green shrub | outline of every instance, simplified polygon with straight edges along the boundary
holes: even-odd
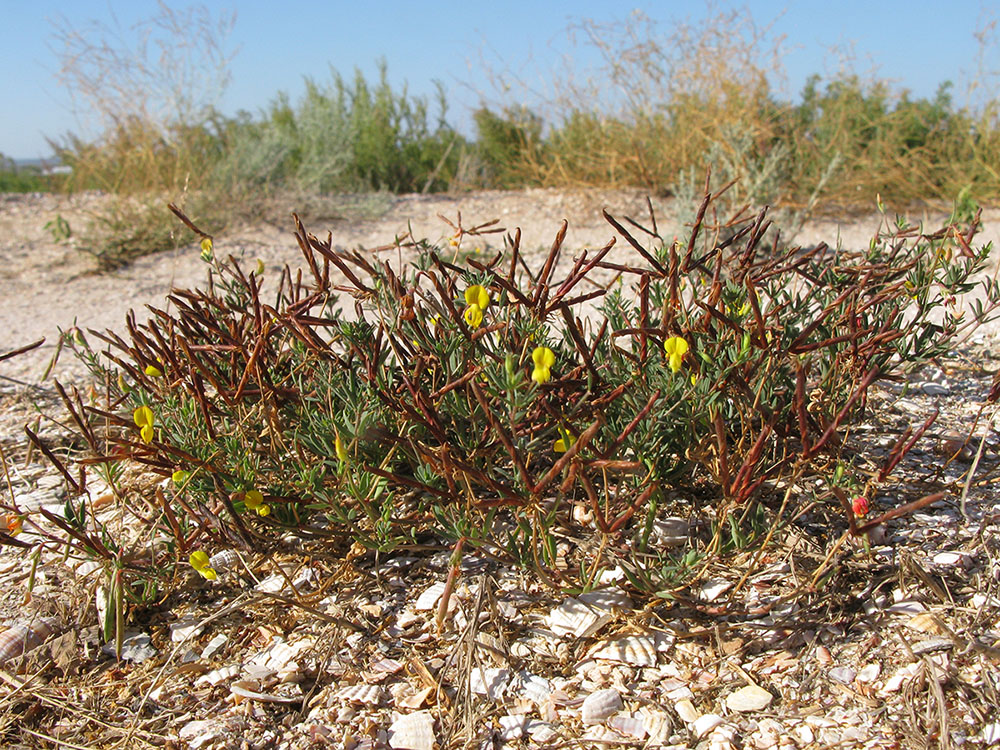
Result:
[[[954,229],[922,235],[900,221],[859,253],[775,247],[762,242],[768,225],[763,211],[723,240],[696,221],[688,241],[643,248],[610,216],[614,228],[643,258],[624,265],[606,260],[611,246],[579,254],[565,276],[555,277],[566,225],[541,263],[526,267],[515,240],[490,262],[456,266],[436,248],[417,242],[415,262],[394,267],[330,247],[297,225],[297,239],[308,263],[304,275],[285,269],[276,280],[217,259],[207,234],[201,244],[212,273],[207,288],[171,294],[171,312],[157,309],[148,324],[129,323],[127,339],[103,333],[104,359],[85,347],[81,351],[105,388],[100,408],[66,397],[90,454],[63,475],[83,493],[80,472],[99,468],[112,483],[124,465],[139,464],[171,485],[131,493],[115,484],[124,508],[141,506],[144,534],[170,539],[136,557],[113,552],[127,543],[123,534],[94,519],[86,492],[62,519],[42,510],[76,554],[92,554],[122,573],[129,592],[137,582],[164,578],[197,549],[209,554],[232,546],[265,552],[287,529],[343,547],[355,541],[378,551],[416,543],[448,544],[532,569],[552,584],[573,590],[592,585],[604,570],[620,566],[636,591],[665,595],[696,582],[708,565],[765,550],[810,507],[809,527],[830,530],[819,543],[835,544],[845,526],[855,533],[941,496],[927,496],[872,519],[855,519],[848,496],[872,497],[914,440],[905,435],[874,474],[865,458],[856,471],[848,433],[864,416],[871,386],[950,353],[953,340],[995,314],[1000,290],[993,280],[982,281],[983,299],[963,315],[950,306],[988,261],[989,246],[973,252],[958,246]],[[665,513],[692,519],[686,544],[672,552],[653,541]],[[205,576],[206,557],[192,559]],[[698,214],[711,212],[709,195]]]

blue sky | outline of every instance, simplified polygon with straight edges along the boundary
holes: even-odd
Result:
[[[329,81],[331,67],[350,78],[355,68],[374,76],[376,59],[385,58],[392,83],[407,83],[410,93],[429,94],[436,79],[445,86],[451,107],[449,119],[462,127],[482,98],[497,100],[488,71],[514,70],[531,85],[544,89],[570,52],[577,71],[597,63],[595,51],[567,43],[566,28],[584,18],[607,22],[624,19],[633,8],[651,17],[665,36],[677,20],[696,22],[707,15],[707,6],[699,2],[599,2],[595,0],[482,2],[474,0],[432,2],[306,2],[298,0],[238,0],[202,3],[214,14],[227,10],[237,12],[228,46],[239,49],[231,65],[232,81],[219,105],[224,114],[261,111],[280,89],[296,100],[306,75],[320,82]],[[860,74],[873,72],[918,96],[932,96],[941,81],[953,80],[956,103],[965,104],[967,83],[977,70],[975,30],[999,14],[995,5],[981,0],[953,0],[947,3],[901,1],[785,2],[762,1],[746,3],[715,2],[714,12],[746,7],[759,27],[769,27],[773,37],[783,36],[785,79],[774,84],[783,98],[794,98],[809,74],[834,75],[846,51]],[[0,102],[0,153],[17,158],[47,156],[46,136],[56,138],[72,132],[88,136],[86,112],[74,112],[70,95],[54,78],[59,65],[53,22],[61,16],[70,27],[83,28],[91,18],[110,25],[114,15],[126,39],[133,24],[158,12],[155,0],[78,0],[59,2],[44,0],[0,0]],[[986,47],[985,69],[1000,72],[1000,44]]]

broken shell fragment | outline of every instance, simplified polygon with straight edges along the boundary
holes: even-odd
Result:
[[[351,703],[369,705],[377,705],[382,702],[384,695],[384,689],[378,685],[364,684],[357,684],[355,685],[349,685],[341,688],[334,693],[334,697]]]
[[[395,750],[433,750],[435,739],[433,728],[434,719],[430,713],[425,710],[398,716],[390,726],[388,740],[389,746]]]
[[[613,688],[596,691],[587,696],[582,705],[581,712],[581,719],[584,725],[599,724],[623,708],[623,704],[619,692]]]
[[[577,638],[589,636],[611,621],[612,615],[610,611],[596,609],[575,598],[570,598],[551,611],[547,618],[548,628],[554,633],[561,636],[570,635]]]
[[[47,617],[40,617],[16,623],[0,633],[0,668],[8,662],[38,647],[57,631],[58,619]]]
[[[617,662],[631,666],[644,667],[650,667],[655,666],[657,659],[656,643],[652,636],[643,635],[641,636],[631,636],[617,637],[604,640],[598,643],[590,654],[591,658]]]
[[[256,681],[247,680],[243,681],[235,681],[230,684],[230,691],[235,695],[251,700],[261,702],[285,704],[299,703],[303,700],[301,696],[295,697],[291,697],[272,694],[267,694],[259,692],[259,685]]]

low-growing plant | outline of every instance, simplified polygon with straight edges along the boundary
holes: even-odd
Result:
[[[769,244],[766,212],[714,230],[704,221],[718,195],[708,194],[686,241],[663,242],[651,217],[642,243],[611,215],[606,218],[636,258],[611,260],[615,242],[564,259],[565,222],[547,254],[535,264],[521,252],[518,232],[506,236],[505,251],[487,260],[451,261],[465,243],[497,229],[494,223],[458,230],[450,247],[440,249],[408,237],[372,255],[343,251],[295,226],[305,269],[284,269],[276,280],[218,256],[211,237],[173,208],[200,239],[210,278],[202,290],[175,290],[145,324],[128,317],[126,334],[96,333],[106,351],[81,350],[102,386],[101,404],[85,404],[75,392],[63,397],[89,450],[77,469],[59,464],[74,496],[65,519],[41,510],[74,553],[99,556],[123,582],[119,601],[138,590],[136,583],[187,563],[212,579],[211,555],[229,547],[266,552],[286,530],[343,548],[354,542],[382,552],[402,546],[448,544],[529,568],[557,587],[575,590],[594,585],[608,569],[618,568],[638,591],[671,596],[697,581],[709,565],[766,550],[806,509],[828,526],[830,543],[843,531],[856,534],[942,497],[917,498],[871,518],[866,504],[934,419],[901,437],[875,472],[854,464],[849,428],[864,418],[871,387],[952,352],[956,341],[995,313],[1000,291],[994,280],[980,281],[982,296],[963,313],[952,307],[987,261],[990,247],[971,249],[978,216],[969,226],[924,233],[900,220],[859,252]],[[122,507],[144,530],[144,556],[128,553],[106,522],[96,522],[84,475],[89,467],[122,463],[143,466],[158,482],[128,494]],[[657,542],[666,515],[689,518],[682,544]]]

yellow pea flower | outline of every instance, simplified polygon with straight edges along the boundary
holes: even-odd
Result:
[[[689,349],[688,343],[684,338],[674,336],[667,339],[664,343],[664,350],[668,357],[669,366],[674,373],[678,372],[681,368],[683,358]]]
[[[335,452],[338,460],[342,463],[348,463],[349,455],[342,442],[339,433],[337,433],[335,439]]]
[[[477,304],[470,304],[464,312],[464,319],[469,326],[473,328],[477,328],[481,325],[483,318],[483,309]]]
[[[171,477],[174,484],[179,487],[183,486],[188,480],[190,476],[190,472],[181,469],[177,469],[172,473]]]
[[[560,425],[558,429],[561,438],[555,442],[553,448],[554,452],[559,453],[564,453],[576,442],[576,438]]]
[[[154,364],[148,364],[144,369],[145,374],[151,377],[157,378],[163,376],[163,372],[161,368]],[[157,357],[158,362],[162,367],[163,361],[161,357]]]
[[[540,385],[546,382],[551,378],[550,369],[555,362],[555,356],[551,349],[543,346],[534,348],[532,355],[532,359],[534,364],[534,368],[531,378]]]
[[[213,240],[209,237],[205,237],[200,241],[201,253],[201,259],[206,262],[210,262],[213,258]]]
[[[189,562],[194,569],[207,580],[217,580],[217,573],[210,565],[209,557],[206,552],[199,550],[192,553],[189,557]]]
[[[270,506],[264,500],[262,493],[257,490],[252,490],[245,493],[245,503],[247,508],[254,511],[260,516],[267,516],[270,512]]]
[[[477,305],[481,310],[485,310],[490,303],[490,299],[488,291],[480,285],[472,285],[466,289],[464,294],[467,305]]]
[[[142,441],[148,444],[152,442],[154,434],[154,415],[151,409],[147,405],[136,408],[133,414],[134,423],[140,428],[140,434]]]

